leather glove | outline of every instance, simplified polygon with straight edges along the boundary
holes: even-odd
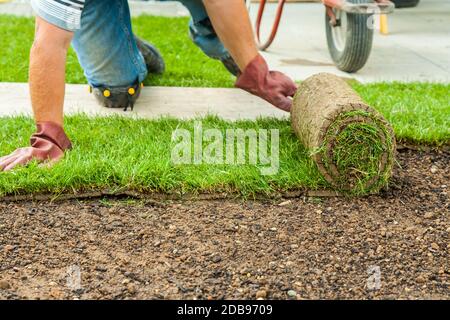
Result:
[[[296,84],[287,76],[280,72],[274,71],[270,71],[264,58],[260,55],[258,55],[249,63],[243,72],[238,78],[235,86],[252,94],[258,96],[279,108],[285,111],[289,112],[292,104],[292,97],[295,95],[297,88]]]
[[[48,161],[51,163],[58,161],[64,156],[64,151],[71,148],[71,142],[60,125],[52,122],[41,122],[36,124],[37,128],[36,132],[31,136],[30,141],[31,147],[21,148],[4,157],[0,158],[0,171],[7,171],[11,170],[17,166],[25,165],[34,160],[38,160],[40,162]]]

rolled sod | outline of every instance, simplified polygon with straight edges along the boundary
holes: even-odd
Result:
[[[292,126],[301,143],[307,147],[320,172],[334,189],[341,192],[358,195],[378,192],[382,187],[386,186],[391,175],[395,158],[396,142],[392,128],[382,115],[362,101],[361,97],[342,79],[332,74],[320,73],[309,78],[302,82],[294,98],[291,113]]]

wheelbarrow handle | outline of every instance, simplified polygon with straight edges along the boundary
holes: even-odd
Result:
[[[267,0],[260,0],[260,3],[256,21],[255,28],[256,35],[257,41],[258,46],[261,51],[265,50],[271,45],[275,38],[278,30],[286,0],[278,0],[278,5],[275,20],[273,25],[271,31],[270,35],[267,41],[263,42],[261,39],[260,33],[262,18],[264,13],[265,7]]]

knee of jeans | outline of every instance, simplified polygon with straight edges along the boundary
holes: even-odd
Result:
[[[85,76],[90,86],[97,88],[102,87],[116,88],[123,87],[128,87],[132,85],[137,81],[141,84],[147,77],[147,72],[142,72],[137,75],[135,73],[121,74],[114,77],[109,76],[108,73],[104,73],[90,74],[88,70],[85,70]]]
[[[82,18],[82,28],[75,33],[72,44],[77,54],[78,58],[88,82],[93,86],[107,86],[116,87],[129,85],[138,79],[143,82],[147,74],[147,68],[144,59],[135,44],[132,36],[131,27],[128,10],[126,4],[126,0],[111,1],[107,0],[90,0],[90,2],[86,1],[86,6]]]
[[[125,87],[131,85],[136,82],[136,78],[140,83],[146,79],[147,75],[147,71],[143,70],[137,74],[134,70],[128,68],[128,69],[123,68],[123,69],[119,71],[114,68],[103,68],[99,69],[86,67],[84,71],[85,76],[89,84],[94,87],[98,87],[102,86],[107,87]]]
[[[147,76],[147,71],[143,57],[139,57],[143,61],[139,61],[139,68],[130,60],[128,55],[117,53],[113,55],[113,51],[121,49],[113,46],[97,46],[94,42],[84,41],[76,41],[80,39],[75,39],[73,46],[77,54],[85,76],[89,84],[95,87],[102,86],[116,87],[129,85],[133,83],[138,79],[141,83]]]
[[[221,59],[225,58],[229,56],[229,54],[218,37],[213,28],[203,23],[197,23],[195,24],[191,21],[189,29],[191,38],[194,43],[208,56],[214,59]]]

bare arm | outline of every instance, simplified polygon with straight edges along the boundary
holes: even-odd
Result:
[[[217,34],[234,59],[241,70],[244,70],[247,65],[258,55],[258,52],[250,20],[247,9],[243,0],[203,0],[206,9]]]
[[[56,162],[64,156],[64,151],[71,148],[71,144],[63,129],[63,108],[65,89],[65,68],[67,51],[73,36],[71,32],[65,31],[50,24],[38,17],[36,21],[36,33],[30,56],[30,73],[29,78],[32,106],[36,123],[36,131],[30,138],[31,147],[20,148],[8,155],[0,158],[0,171],[9,171],[20,165],[24,165],[34,160]]]
[[[295,94],[297,88],[294,82],[287,76],[279,72],[271,71],[265,60],[258,52],[256,43],[247,9],[243,0],[203,0],[206,9],[215,31],[224,45],[228,50],[242,72],[238,77],[235,86],[261,98],[264,99],[275,106],[285,111],[289,111],[291,107],[292,103],[291,97]]]
[[[36,21],[36,33],[30,56],[30,70],[29,79],[31,98],[33,110],[36,122],[51,121],[60,125],[63,125],[63,108],[65,89],[65,70],[67,51],[74,34],[56,27],[37,16]]]

